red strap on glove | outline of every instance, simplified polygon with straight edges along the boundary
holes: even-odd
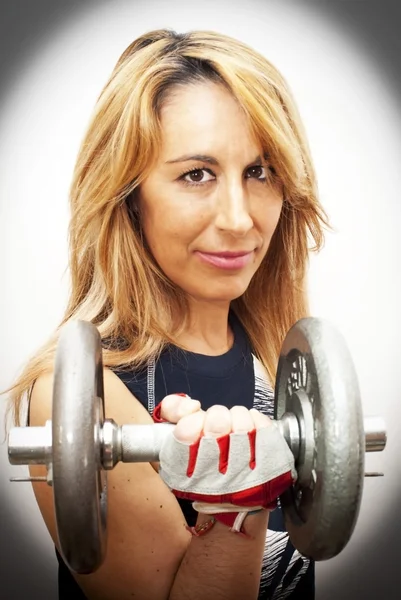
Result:
[[[152,418],[155,423],[161,423],[166,422],[166,420],[161,418],[161,416],[162,402],[160,402],[155,408],[153,412]]]

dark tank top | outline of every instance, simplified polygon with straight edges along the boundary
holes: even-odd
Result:
[[[259,362],[253,354],[251,346],[243,328],[234,314],[230,314],[230,324],[234,334],[234,342],[232,348],[226,353],[220,356],[206,356],[181,350],[175,347],[167,347],[157,361],[150,361],[146,368],[135,372],[114,370],[131,392],[152,415],[155,406],[167,395],[174,393],[185,393],[200,401],[204,410],[215,404],[225,405],[229,408],[236,405],[242,405],[249,409],[253,407],[273,418],[274,408],[274,393]],[[313,600],[315,596],[315,582],[314,563],[295,550],[285,530],[283,517],[280,507],[270,513],[262,568],[259,595],[259,600]],[[59,563],[59,600],[75,599],[84,600],[85,596],[70,573],[57,551],[56,552]],[[195,525],[197,514],[193,509],[190,501],[179,500],[180,506],[189,525]]]

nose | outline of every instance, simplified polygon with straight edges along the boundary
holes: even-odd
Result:
[[[237,237],[243,237],[253,228],[253,220],[251,216],[248,195],[243,185],[239,182],[234,182],[229,184],[225,185],[220,188],[217,200],[215,225],[218,229],[231,234]]]

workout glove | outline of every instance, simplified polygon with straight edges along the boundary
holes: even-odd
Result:
[[[205,514],[212,514],[220,520],[230,526],[233,531],[243,532],[242,525],[247,513],[264,509],[273,510],[277,505],[277,499],[296,479],[293,454],[274,422],[269,426],[253,430],[247,433],[232,433],[216,438],[203,435],[197,442],[190,444],[178,441],[173,433],[164,441],[160,454],[160,467],[159,474],[176,497],[193,501],[194,509]]]

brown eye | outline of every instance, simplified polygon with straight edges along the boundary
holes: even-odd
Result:
[[[197,186],[196,185],[206,184],[213,179],[213,173],[206,169],[194,169],[190,171],[183,174],[180,178],[185,184]]]
[[[250,177],[265,180],[264,167],[260,165],[256,165],[256,166],[251,167],[248,169],[248,173]]]
[[[195,170],[188,174],[188,178],[189,176],[193,182],[198,182],[202,181],[203,177],[203,170],[198,169],[200,170]]]

